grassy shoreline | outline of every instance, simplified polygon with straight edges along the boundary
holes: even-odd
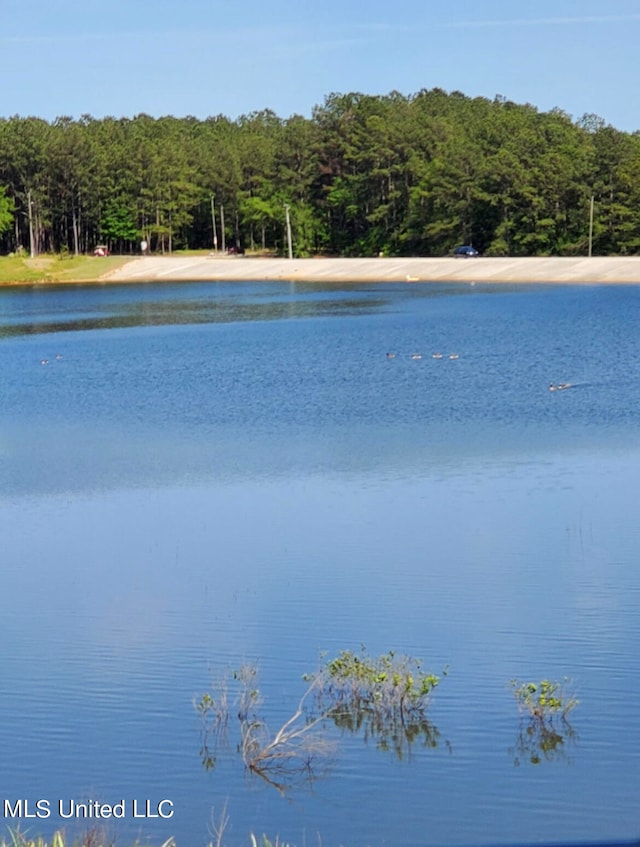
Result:
[[[0,835],[0,847],[116,847],[117,843],[123,844],[115,836],[111,837],[98,827],[93,827],[72,838],[68,837],[63,830],[57,830],[49,840],[38,835],[34,836],[25,831],[9,829],[8,835]],[[259,838],[253,833],[249,833],[248,838],[239,842],[245,847],[296,847],[292,842],[284,841],[278,835],[272,841],[264,834]],[[228,823],[228,819],[218,827],[205,847],[224,847],[227,843],[224,833],[224,829]],[[130,842],[130,847],[139,847],[150,844],[147,838],[140,837]],[[169,836],[158,847],[178,847],[173,836]]]
[[[124,256],[101,257],[85,256],[68,256],[47,254],[35,258],[16,256],[0,256],[0,287],[11,286],[68,283],[100,282],[105,274],[109,274],[128,263],[132,257]]]

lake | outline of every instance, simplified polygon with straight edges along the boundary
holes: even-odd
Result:
[[[248,845],[250,832],[301,845],[466,845],[625,839],[639,836],[640,753],[636,741],[640,679],[640,530],[637,516],[640,469],[640,288],[634,286],[330,285],[264,282],[13,288],[0,290],[1,422],[0,434],[1,634],[4,691],[0,704],[0,790],[7,828],[18,823],[9,813],[21,799],[22,828],[48,836],[60,827],[73,834],[95,824],[121,843],[177,841],[179,847],[209,843],[228,815],[222,841],[229,847]],[[260,714],[273,733],[293,714],[307,686],[302,677],[345,650],[362,650],[374,658],[390,651],[418,658],[441,679],[428,706],[429,733],[388,739],[327,720],[317,728],[329,751],[310,768],[258,775],[245,767],[239,751],[233,672],[249,664],[259,668]],[[508,683],[566,679],[579,704],[551,736],[540,736],[520,713]],[[207,735],[194,703],[227,684],[230,700],[227,733]],[[61,803],[126,804],[122,819],[77,820],[60,817]]]

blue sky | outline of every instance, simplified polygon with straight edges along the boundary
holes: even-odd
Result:
[[[220,114],[233,117],[269,107],[283,118],[295,113],[306,115],[331,92],[357,91],[379,95],[394,90],[407,94],[434,87],[492,99],[497,93],[519,103],[529,102],[544,112],[556,106],[576,118],[594,112],[621,130],[640,130],[640,0],[359,0],[103,0],[4,0],[0,32],[0,116],[33,115],[50,120],[62,115],[131,116],[139,114],[205,117]]]

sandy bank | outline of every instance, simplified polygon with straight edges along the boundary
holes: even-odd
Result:
[[[510,283],[519,282],[585,284],[618,283],[640,283],[640,257],[548,258],[489,258],[467,259],[441,258],[292,259],[271,259],[236,257],[216,257],[212,255],[188,257],[148,257],[133,259],[114,271],[102,276],[101,281],[126,282],[163,281],[264,281],[272,280],[324,282],[468,282]]]

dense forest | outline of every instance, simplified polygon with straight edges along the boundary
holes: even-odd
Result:
[[[155,250],[166,252],[183,248],[285,250],[287,214],[290,219],[295,254],[441,256],[458,244],[472,244],[486,255],[569,255],[587,253],[592,209],[593,254],[633,254],[640,251],[640,133],[622,133],[592,114],[575,121],[558,109],[547,113],[497,97],[493,101],[435,89],[411,95],[332,94],[306,118],[297,115],[283,120],[268,110],[231,120],[221,115],[207,119],[139,116],[131,118],[60,117],[52,123],[33,117],[0,118],[0,253],[20,251],[87,253],[101,242],[117,252],[137,252],[142,238]]]

